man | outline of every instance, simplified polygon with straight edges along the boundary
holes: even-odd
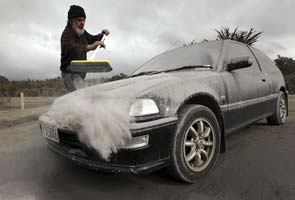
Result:
[[[101,41],[104,35],[109,35],[109,31],[107,29],[103,29],[100,34],[96,35],[92,35],[87,32],[84,28],[86,17],[86,15],[83,8],[76,5],[71,5],[68,14],[68,20],[67,25],[64,30],[61,36],[61,64],[60,69],[62,73],[63,82],[66,88],[69,92],[83,87],[83,81],[86,77],[86,73],[75,73],[71,72],[67,69],[71,63],[72,60],[87,60],[87,52],[91,50],[95,50],[99,46],[103,48],[106,47],[103,41]]]

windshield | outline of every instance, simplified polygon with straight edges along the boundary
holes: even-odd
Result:
[[[195,45],[177,48],[163,53],[153,58],[144,64],[140,67],[134,72],[131,74],[134,75],[139,73],[148,72],[156,72],[167,71],[171,70],[185,66],[209,66],[216,67],[221,53],[222,42],[218,41],[216,42],[208,42]]]

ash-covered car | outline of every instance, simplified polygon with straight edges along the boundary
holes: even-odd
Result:
[[[47,139],[49,147],[53,150],[80,165],[101,171],[131,173],[145,173],[167,167],[175,178],[185,182],[194,182],[206,176],[214,167],[220,153],[225,152],[225,136],[230,133],[265,117],[270,125],[283,125],[288,114],[287,93],[283,77],[280,71],[272,61],[263,53],[259,50],[250,46],[230,40],[206,42],[178,48],[165,52],[151,59],[136,70],[132,75],[125,79],[86,88],[66,95],[57,99],[48,113],[40,119],[41,132]]]

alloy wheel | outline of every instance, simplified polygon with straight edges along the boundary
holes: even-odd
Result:
[[[284,98],[283,95],[280,99],[279,106],[279,112],[281,120],[284,122],[286,118],[286,103]]]
[[[198,118],[192,122],[186,132],[184,139],[183,151],[184,157],[186,164],[192,171],[197,172],[204,170],[208,165],[212,159],[215,149],[215,144],[216,140],[213,128],[211,123],[207,120],[203,118]]]

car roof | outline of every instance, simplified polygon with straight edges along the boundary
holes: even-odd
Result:
[[[249,46],[250,45],[233,40],[227,39],[223,39],[225,40],[213,40],[201,42],[195,44],[178,47],[167,51],[169,51],[174,50],[180,48],[192,48],[194,46],[198,47],[198,46],[202,45],[206,46],[206,44],[210,44],[211,48],[214,47],[214,42],[218,48],[221,44],[222,46],[224,45],[228,45],[229,43],[233,43],[245,46]]]

